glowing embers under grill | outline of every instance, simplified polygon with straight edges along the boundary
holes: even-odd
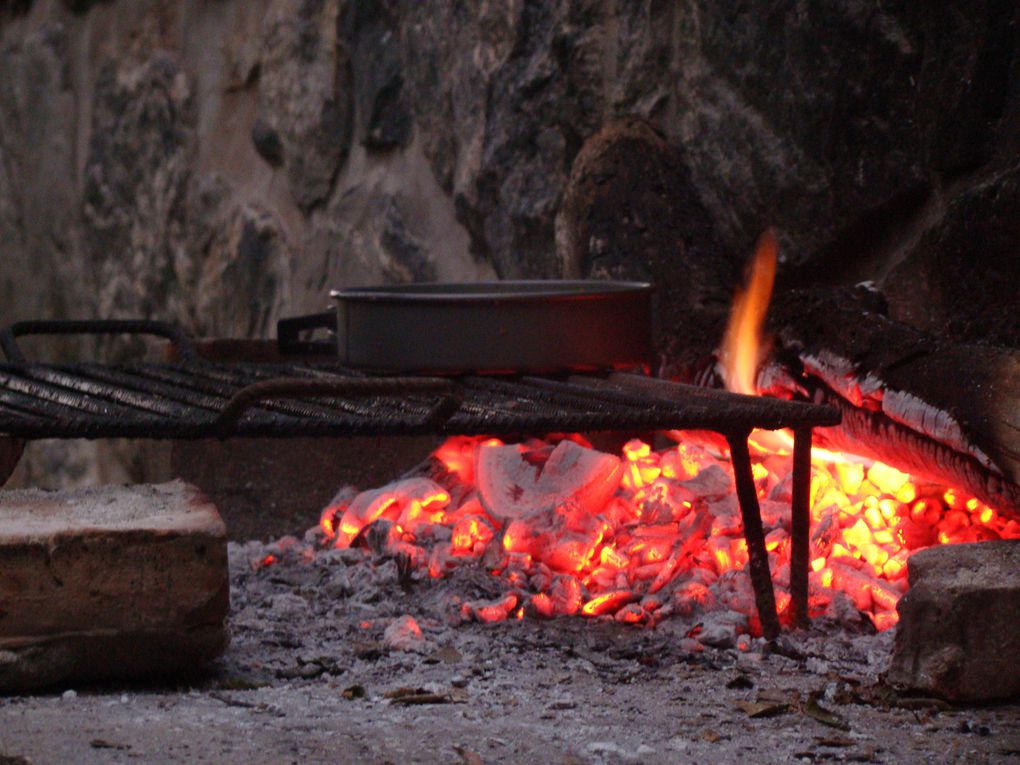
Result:
[[[514,617],[601,616],[627,623],[653,624],[673,614],[705,619],[734,633],[760,634],[739,508],[727,455],[711,444],[687,440],[660,452],[637,440],[627,443],[620,457],[595,451],[579,436],[567,436],[507,445],[496,439],[453,437],[435,452],[428,473],[339,499],[322,513],[323,543],[343,547],[364,545],[368,554],[396,556],[412,579],[440,578],[464,567],[482,567],[501,580],[505,593],[496,600],[462,603],[460,618],[494,622]],[[896,601],[907,590],[906,561],[911,552],[933,544],[1020,537],[1020,525],[957,491],[918,482],[889,466],[820,452],[811,468],[810,606],[812,613],[845,613],[853,606],[869,615],[880,630],[896,623]],[[752,467],[780,615],[789,616],[791,536],[789,456],[763,447],[752,437]]]

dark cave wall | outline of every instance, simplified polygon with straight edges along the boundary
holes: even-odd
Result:
[[[985,265],[997,284],[1016,276],[1016,258],[975,255],[949,241],[961,237],[980,250],[982,232],[962,210],[1010,196],[1018,153],[1018,16],[1016,4],[986,0],[953,9],[952,4],[803,2],[786,9],[755,2],[343,2],[339,0],[110,0],[84,3],[40,0],[7,5],[0,26],[0,319],[47,315],[158,315],[179,320],[198,333],[265,335],[278,314],[321,307],[326,287],[375,281],[559,276],[565,265],[554,244],[554,221],[579,148],[609,120],[626,115],[644,117],[663,134],[704,220],[680,232],[739,260],[766,224],[778,229],[789,274],[802,281],[900,277],[916,284],[961,261],[978,289]],[[1006,251],[1018,236],[1007,221],[992,249]],[[959,310],[944,299],[932,302],[940,310]],[[962,321],[948,330],[974,334]]]
[[[0,322],[39,317],[147,316],[177,320],[195,334],[270,336],[276,317],[325,308],[328,288],[388,281],[548,278],[566,274],[639,275],[659,280],[672,315],[704,310],[692,325],[698,332],[714,332],[738,269],[762,228],[776,226],[783,259],[782,284],[847,284],[871,278],[887,291],[893,316],[955,339],[1016,345],[1020,239],[1017,217],[1020,126],[1020,6],[1001,0],[956,4],[803,1],[795,4],[578,0],[514,1],[192,0],[22,0],[0,8]],[[564,198],[583,216],[586,190],[568,189],[579,152],[605,125],[623,117],[639,119],[651,152],[630,167],[623,190],[659,173],[650,220],[621,211],[623,234],[582,225],[583,236],[564,235]],[[960,285],[981,299],[960,299]]]

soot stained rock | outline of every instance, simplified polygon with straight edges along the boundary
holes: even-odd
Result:
[[[59,314],[71,306],[90,300],[89,290],[82,284],[82,265],[75,251],[79,189],[72,171],[76,154],[75,137],[77,105],[69,70],[72,42],[66,25],[53,22],[40,25],[23,39],[0,46],[0,263],[0,311],[6,314],[5,322],[18,318]]]
[[[383,261],[384,273],[388,281],[402,283],[436,281],[435,265],[430,261],[423,243],[408,229],[397,199],[387,199],[383,216],[383,226],[379,240],[381,248],[388,257]]]
[[[73,13],[82,14],[87,12],[94,6],[109,1],[107,0],[63,0],[63,4]],[[30,4],[31,0],[24,5]]]
[[[921,238],[887,279],[885,287],[893,316],[922,329],[962,342],[987,342],[1020,348],[1020,300],[1015,287],[1020,281],[1020,218],[1016,215],[1020,205],[1020,167],[1015,166],[965,192],[949,203],[944,217]]]
[[[1015,58],[1017,8],[1010,3],[988,0],[965,9],[896,3],[878,8],[869,3],[829,4],[808,1],[795,11],[751,2],[738,8],[716,3],[697,4],[699,70],[682,81],[681,89],[693,102],[691,111],[681,116],[688,137],[704,144],[698,153],[700,182],[709,186],[718,203],[737,202],[741,210],[735,223],[747,239],[758,233],[745,227],[766,216],[788,233],[795,247],[788,256],[804,260],[865,212],[926,183],[929,173],[952,175],[994,159],[997,142],[1009,131],[1007,113],[1018,97],[1008,80],[1009,62]],[[731,198],[716,196],[729,185]]]
[[[683,156],[690,193],[710,219],[723,253],[745,254],[765,226],[776,225],[787,261],[855,263],[867,255],[850,242],[876,216],[909,215],[928,190],[981,166],[997,167],[1017,149],[1017,8],[1004,0],[979,0],[964,11],[901,3],[833,5],[810,0],[793,9],[775,9],[756,0],[736,6],[708,2],[604,4],[583,0],[515,4],[420,2],[342,3],[338,0],[266,0],[259,56],[247,57],[242,78],[228,65],[225,83],[209,60],[181,56],[207,39],[213,19],[230,19],[240,0],[223,0],[216,14],[180,13],[173,30],[150,34],[131,27],[162,23],[124,13],[124,34],[97,30],[96,50],[109,51],[131,104],[158,99],[158,78],[131,85],[132,34],[165,47],[201,86],[193,97],[198,114],[211,114],[208,92],[229,92],[234,110],[248,85],[256,84],[258,106],[238,119],[202,127],[217,132],[243,129],[265,161],[284,170],[292,200],[306,213],[323,209],[354,140],[375,155],[344,178],[345,189],[373,183],[381,161],[424,152],[441,192],[450,196],[477,259],[490,261],[501,276],[559,277],[561,264],[554,251],[554,222],[576,153],[609,120],[630,114],[649,120]],[[111,84],[94,63],[69,58],[61,63],[78,103],[98,102],[95,136],[118,127],[101,115],[135,108],[111,99]],[[333,207],[320,216],[307,215],[298,238],[357,228],[356,209]],[[67,131],[73,147],[75,110],[50,112],[35,134]],[[84,216],[81,240],[127,225],[104,213]],[[86,170],[112,174],[123,159],[90,146]],[[59,10],[71,49],[77,50],[88,19]],[[157,224],[137,233],[145,246],[173,238],[173,225]],[[406,161],[391,170],[406,187],[419,168]],[[21,31],[12,25],[13,58],[28,60]],[[289,200],[275,199],[271,214],[290,223]],[[183,159],[183,172],[195,174],[204,146]],[[172,218],[178,207],[152,203],[153,214]],[[65,176],[76,175],[71,151],[59,163]],[[49,228],[54,237],[76,225],[55,221]],[[177,187],[179,167],[163,179],[168,190]],[[157,138],[173,156],[178,137]],[[20,186],[30,170],[15,168],[13,184]],[[152,126],[189,124],[171,115]],[[40,218],[26,215],[11,226],[21,228]],[[111,13],[129,0],[106,0]],[[0,74],[18,71],[12,59]]]
[[[995,541],[975,544],[936,546],[915,554],[908,562],[910,591],[898,602],[900,620],[897,628],[895,649],[888,679],[895,684],[960,701],[988,701],[1004,699],[1020,694],[1020,674],[1016,670],[1016,659],[1020,649],[1020,544],[1016,541]]]
[[[352,4],[345,9],[343,21],[344,31],[352,51],[351,60],[353,84],[357,105],[359,126],[357,140],[369,149],[386,150],[406,145],[411,135],[413,120],[404,86],[401,33],[399,27],[400,19],[393,4],[382,2],[360,2]]]
[[[658,349],[670,360],[672,371],[711,352],[721,332],[736,281],[737,259],[726,254],[690,180],[683,154],[648,123],[637,118],[611,122],[585,143],[574,163],[557,221],[557,248],[564,261],[564,274],[575,277],[645,280],[657,285],[661,332]]]
[[[236,202],[229,185],[216,175],[200,178],[189,191],[188,205],[187,250],[179,259],[179,275],[190,288],[188,324],[201,336],[249,337],[266,336],[280,313],[288,289],[290,246],[281,224],[270,212],[255,205]]]
[[[83,249],[95,282],[97,313],[101,316],[152,316],[178,313],[186,297],[177,286],[174,257],[181,243],[194,134],[191,95],[187,79],[171,57],[157,53],[145,63],[120,67],[111,59],[102,67],[93,104],[92,135],[85,164],[82,215],[85,222]]]
[[[274,167],[280,167],[284,161],[284,149],[279,135],[263,118],[256,118],[251,133],[252,141],[259,155]]]
[[[259,81],[259,117],[263,124],[278,135],[291,192],[298,206],[306,210],[324,201],[330,192],[337,172],[350,147],[353,113],[353,91],[348,50],[338,35],[338,0],[275,0],[267,13]]]
[[[489,6],[481,14],[447,11],[433,14],[429,3],[419,4],[409,21],[408,59],[418,63],[407,71],[417,123],[424,128],[423,143],[442,187],[453,190],[462,221],[471,232],[473,252],[491,259],[501,277],[552,277],[560,272],[552,247],[553,220],[572,160],[585,135],[595,132],[602,119],[600,28],[601,10],[590,2],[524,4],[503,13]]]

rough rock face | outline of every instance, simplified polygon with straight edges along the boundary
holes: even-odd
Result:
[[[171,288],[177,279],[174,255],[185,245],[182,240],[193,128],[189,84],[172,57],[158,52],[143,62],[119,66],[111,59],[101,67],[96,81],[89,146],[84,166],[81,204],[83,255],[98,298],[97,313],[102,316],[180,314],[181,292]]]
[[[1020,208],[1020,164],[1006,170],[994,172],[946,203],[944,217],[921,237],[896,266],[886,281],[888,293],[895,317],[931,332],[970,342],[987,342],[1015,347],[1020,343],[1020,303],[1015,286],[1020,282],[1020,259],[1017,254],[1020,243],[1020,220],[1015,212]]]
[[[905,3],[802,3],[792,10],[749,1],[738,6],[697,0],[611,4],[582,0],[537,3],[371,0],[67,1],[19,0],[0,9],[0,322],[39,316],[145,315],[182,321],[190,331],[268,336],[278,315],[323,309],[328,288],[381,281],[553,277],[564,273],[554,231],[579,151],[608,123],[622,117],[641,119],[660,137],[669,177],[682,180],[682,202],[655,209],[704,213],[705,225],[684,232],[685,253],[716,253],[727,272],[768,224],[777,227],[788,276],[805,283],[928,279],[938,273],[965,273],[977,289],[1015,276],[1006,254],[1020,244],[1020,232],[997,223],[1010,210],[1008,170],[1020,143],[1020,8],[1004,0],[979,0],[963,10]],[[939,322],[972,341],[986,317],[971,304],[941,299]],[[890,289],[910,320],[928,321],[911,288]],[[601,274],[586,242],[578,240],[571,258]],[[992,339],[1016,343],[1016,327],[1003,319]],[[978,259],[985,238],[994,238],[993,256]],[[652,235],[653,259],[670,258]],[[682,304],[690,291],[672,289],[668,298]]]
[[[353,112],[353,92],[348,51],[344,40],[338,38],[339,3],[335,0],[275,0],[266,10],[263,50],[258,73],[259,113],[252,130],[253,141],[265,160],[285,167],[291,195],[301,208],[307,209],[323,201],[328,195],[341,160],[349,150]]]
[[[989,701],[1005,699],[1020,694],[1020,675],[1016,670],[1016,659],[1020,646],[1020,546],[1016,541],[995,541],[972,544],[936,546],[915,554],[909,561],[909,591],[899,602],[897,609],[900,615],[892,664],[888,676],[891,683],[960,701]]]
[[[87,271],[77,247],[79,193],[68,180],[76,171],[75,96],[67,67],[71,43],[65,27],[55,23],[27,30],[17,43],[0,46],[0,263],[0,311],[5,322],[24,315],[66,315],[81,297],[80,281]]]
[[[566,276],[638,280],[656,284],[659,309],[657,347],[661,356],[670,359],[672,372],[704,365],[704,357],[712,351],[728,314],[737,275],[737,259],[722,249],[715,227],[698,198],[680,152],[643,120],[625,119],[611,122],[587,141],[574,162],[570,178],[556,221],[557,246]]]
[[[84,265],[100,287],[90,309],[195,317],[190,293],[173,294],[179,261],[195,258],[198,231],[185,201],[218,173],[234,217],[262,217],[286,250],[285,268],[338,278],[447,279],[442,261],[456,262],[461,276],[547,277],[561,274],[552,231],[574,159],[586,139],[616,115],[642,116],[663,134],[715,232],[710,247],[741,256],[765,224],[777,225],[791,263],[834,258],[855,275],[873,253],[850,251],[889,221],[913,219],[935,188],[965,195],[957,180],[1001,162],[1017,146],[1016,6],[987,0],[965,11],[859,2],[837,8],[809,1],[794,12],[693,1],[680,4],[632,3],[613,8],[583,0],[535,4],[354,2],[339,0],[263,0],[194,6],[169,0],[110,0],[100,3],[20,3],[2,21],[0,221],[13,265],[28,273],[29,252],[65,263],[48,287],[30,298],[12,293],[16,269],[5,269],[5,316],[62,312],[44,301],[75,307],[72,273]],[[321,301],[319,281],[308,275],[296,282],[272,279],[282,304],[297,310]],[[267,315],[236,321],[236,331],[266,332],[274,310],[251,307]],[[437,232],[417,209],[439,205],[447,222]],[[265,282],[257,277],[244,285],[261,306]],[[373,265],[350,269],[336,263],[352,258]],[[340,233],[342,253],[322,246]],[[254,266],[273,272],[279,260]]]

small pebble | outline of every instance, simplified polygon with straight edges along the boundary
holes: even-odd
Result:
[[[830,670],[830,664],[827,662],[816,657],[809,657],[805,663],[805,667],[808,672],[819,675],[826,675]]]
[[[75,699],[78,695],[76,691],[72,689],[67,689],[62,695],[62,699],[66,700],[70,700]]]

